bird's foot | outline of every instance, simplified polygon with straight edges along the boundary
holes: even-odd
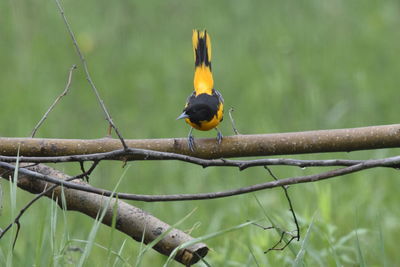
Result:
[[[195,148],[195,144],[193,135],[189,135],[188,138],[188,146],[191,151],[194,152]]]
[[[222,133],[216,128],[217,132],[217,136],[216,140],[217,138],[217,143],[220,144],[221,144],[223,137]]]

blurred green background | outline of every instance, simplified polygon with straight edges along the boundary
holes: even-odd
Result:
[[[236,124],[241,133],[267,133],[353,127],[398,123],[398,86],[400,82],[400,3],[394,0],[382,1],[311,0],[307,1],[211,1],[141,1],[69,0],[63,2],[66,13],[88,62],[91,75],[124,138],[158,138],[185,137],[189,129],[185,122],[175,120],[182,110],[186,97],[192,92],[193,62],[191,35],[193,28],[208,29],[213,43],[213,68],[215,85],[223,94],[227,108],[234,107]],[[8,137],[27,136],[55,98],[64,88],[68,70],[72,64],[78,64],[70,92],[58,105],[38,132],[36,137],[57,138],[100,138],[106,134],[107,125],[93,93],[85,79],[83,70],[54,1],[0,0],[0,107],[0,135]],[[290,192],[301,226],[303,238],[314,217],[301,263],[306,266],[358,266],[364,263],[370,266],[392,266],[399,262],[397,242],[400,238],[399,175],[395,170],[375,169],[317,183],[292,186]],[[47,199],[42,199],[29,210],[21,220],[22,226],[13,256],[9,254],[13,236],[9,233],[0,242],[0,262],[23,266],[74,266],[81,255],[75,248],[83,248],[93,226],[93,220],[73,212],[64,213]],[[263,218],[265,212],[287,230],[295,230],[281,188],[226,199],[163,203],[133,203],[172,225],[196,208],[195,212],[178,227],[197,237],[232,227],[248,220]],[[177,162],[133,162],[122,179],[120,191],[135,193],[160,194],[206,192],[229,189],[272,180],[262,167],[241,172],[227,168],[203,168]],[[206,241],[212,249],[206,258],[211,266],[275,266],[292,264],[297,256],[289,249],[281,252],[262,253],[279,239],[278,233],[251,226]],[[110,266],[118,259],[117,266],[135,264],[141,244],[102,225],[95,240],[98,245],[93,248],[86,262],[87,266]],[[123,175],[122,163],[104,161],[91,177],[91,184],[111,190]],[[294,156],[303,159],[347,158],[352,159],[379,158],[398,154],[398,149],[359,152]],[[0,227],[5,227],[11,220],[9,183],[3,180],[1,186],[3,191]],[[274,173],[281,178],[315,173],[323,169],[309,169],[273,167]],[[151,251],[144,255],[141,266],[161,266],[167,258]],[[17,195],[17,210],[34,196],[18,190]],[[55,166],[71,175],[80,172],[76,163]],[[227,118],[220,127],[225,136],[233,134]],[[215,137],[215,131],[203,133],[195,131],[195,137]],[[299,252],[301,243],[293,242],[292,250]],[[120,253],[123,260],[109,253],[107,249]],[[256,198],[262,203],[263,209],[258,205]]]

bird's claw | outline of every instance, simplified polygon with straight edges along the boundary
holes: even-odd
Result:
[[[189,135],[188,138],[188,146],[191,151],[194,152],[195,148],[194,138],[193,135]]]
[[[217,143],[220,144],[221,144],[223,137],[223,136],[221,132],[217,130],[218,131],[217,136],[216,140],[217,138]]]

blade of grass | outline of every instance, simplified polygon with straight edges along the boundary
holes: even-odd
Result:
[[[155,239],[144,247],[139,253],[135,266],[138,267],[140,266],[142,260],[145,253],[160,241],[171,231],[186,220],[187,219],[195,212],[197,208],[195,208],[184,217],[176,223],[169,227],[168,229]]]
[[[16,206],[17,185],[18,179],[19,161],[19,155],[20,145],[18,148],[17,156],[17,160],[16,162],[14,171],[13,176],[10,182],[10,188],[11,214],[12,218],[16,217],[15,216]]]
[[[111,250],[111,254],[115,256],[116,256],[116,260],[121,260],[125,265],[132,266],[127,259],[126,259],[120,255],[122,251],[122,247],[124,247],[126,242],[126,240],[124,240],[119,251],[118,252]],[[91,241],[75,239],[71,239],[68,243],[69,243],[68,245],[74,242],[86,244],[86,245]],[[109,248],[100,244],[96,242],[93,242],[93,246],[95,246],[103,250],[108,251],[109,249]],[[104,265],[107,266],[111,266],[109,265]]]
[[[17,190],[18,175],[19,165],[19,157],[20,145],[18,145],[17,158],[13,175],[12,179],[10,179],[10,184],[9,182],[10,189],[11,219],[12,221],[14,217],[15,219],[15,215],[17,212],[16,208]],[[13,239],[15,240],[11,239],[9,248],[7,256],[7,264],[6,262],[7,267],[12,267],[13,265],[13,251],[16,240],[18,237],[19,225],[17,225],[17,229],[15,232],[15,228],[13,225],[11,232],[11,236],[15,238]]]
[[[2,216],[3,206],[3,200],[4,194],[2,184],[0,180],[0,216]],[[1,232],[1,228],[0,230]]]
[[[251,255],[251,259],[252,258],[254,262],[257,267],[261,267],[260,266],[254,253],[250,246],[248,246],[249,251]],[[248,263],[250,263],[249,261]]]
[[[140,256],[142,252],[143,248],[145,244],[144,242],[145,238],[146,231],[147,227],[147,224],[146,224],[144,229],[143,230],[142,236],[139,248],[139,253],[137,258],[136,259],[135,267],[137,267],[141,260]]]
[[[135,267],[139,264],[141,260],[140,256],[142,252],[144,245],[145,247],[144,239],[145,241],[145,236],[147,228],[147,224],[146,224],[143,230],[142,236],[139,248],[139,252],[138,256],[136,260]]]
[[[108,251],[107,262],[107,266],[110,266],[111,264],[111,248],[113,243],[116,230],[117,213],[118,209],[118,196],[115,201],[113,207],[112,220],[110,228],[110,233],[108,245]]]
[[[38,223],[38,228],[39,226],[38,233],[38,238],[36,243],[35,256],[35,266],[40,266],[42,265],[41,261],[43,257],[42,248],[43,250],[43,241],[45,237],[45,232],[44,230],[46,225],[46,221],[42,218],[41,218]]]
[[[297,267],[303,265],[304,263],[303,261],[304,257],[309,241],[311,230],[312,230],[316,214],[314,214],[312,218],[311,222],[307,230],[303,240],[301,244],[300,250],[296,256],[295,260],[293,264],[293,267]]]
[[[358,217],[358,210],[357,208],[355,213],[356,227],[357,227],[355,230],[355,242],[357,254],[357,258],[359,266],[361,267],[365,267],[365,260],[363,255],[362,252],[359,240],[358,233],[358,224],[359,226]]]
[[[238,230],[254,223],[260,220],[253,220],[236,226],[213,233],[196,238],[182,244],[173,250],[172,252],[163,266],[163,267],[167,267],[171,262],[179,250],[186,248],[197,243],[206,241],[206,240],[220,236],[230,232]]]
[[[382,222],[381,218],[381,214],[379,213],[378,215],[377,222],[379,237],[379,246],[381,261],[383,267],[384,267],[388,266],[386,258],[384,238],[381,222]]]
[[[357,257],[358,263],[360,267],[365,267],[366,265],[365,266],[365,261],[361,248],[358,236],[357,229],[355,231],[356,242],[355,240],[356,245]]]
[[[336,244],[334,244],[334,249],[336,250],[346,248],[346,246],[345,244],[351,240],[356,234],[355,230],[353,230],[346,235],[340,238]],[[366,229],[364,229],[360,228],[362,229],[357,229],[358,233],[358,235],[366,234],[369,231]]]
[[[52,201],[50,205],[50,245],[52,253],[52,264],[53,266],[57,266],[58,260],[58,253],[56,252],[57,248],[56,241],[56,234],[58,214],[58,208],[56,202],[57,201]]]
[[[62,244],[62,246],[65,246],[70,238],[69,236],[68,225],[69,225],[67,219],[67,205],[66,203],[64,187],[62,185],[61,188],[61,197],[62,209],[61,209],[63,217],[64,225],[63,233],[61,239],[60,244]]]
[[[325,235],[326,241],[327,241],[329,246],[328,248],[335,262],[335,265],[338,267],[343,265],[341,264],[340,259],[337,253],[337,251],[333,244],[332,244],[330,236],[329,237],[326,233]]]
[[[4,266],[8,263],[6,263],[7,259],[7,257],[6,257],[4,252],[2,248],[0,246],[0,262],[2,266]]]
[[[117,258],[116,256],[113,266],[112,264],[113,267],[118,266],[120,265],[117,265],[119,260],[119,258],[123,259],[122,255],[121,255],[123,250],[125,247],[125,246],[127,239],[124,239],[124,240],[117,254]],[[131,266],[132,266],[128,261],[127,264],[128,264]]]
[[[97,217],[89,234],[88,241],[86,245],[83,253],[78,264],[79,267],[83,266],[91,251],[93,247],[95,237],[96,237],[99,228],[108,208],[110,203],[113,198],[107,196],[107,200],[101,212],[97,214]],[[113,193],[115,193],[119,186],[122,180],[130,166],[127,166],[124,170],[112,192]]]

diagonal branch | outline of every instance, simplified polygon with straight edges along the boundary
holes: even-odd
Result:
[[[109,205],[102,223],[111,226],[113,219],[115,205],[117,210],[116,217],[116,229],[130,236],[139,242],[143,240],[146,244],[153,241],[170,228],[170,226],[144,211],[138,208],[120,200],[112,199]],[[93,194],[82,191],[57,187],[51,192],[47,192],[46,196],[57,202],[60,207],[64,207],[61,200],[61,194],[63,193],[65,197],[67,210],[72,210],[80,212],[90,217],[95,218],[107,202],[106,197],[101,195]],[[30,174],[34,173],[53,177],[57,180],[62,182],[69,178],[66,174],[44,165],[41,164],[28,168],[29,172],[21,171],[26,169],[21,169],[18,179],[18,185],[19,187],[32,193],[39,194],[46,190],[50,185],[45,181],[38,179]],[[180,245],[193,239],[191,236],[177,229],[173,229],[152,248],[163,254],[169,256],[172,251]],[[193,264],[199,260],[199,257],[203,257],[207,254],[208,250],[207,246],[202,243],[197,243],[179,251],[175,259],[187,266]],[[83,181],[76,181],[74,182],[67,182],[82,187],[91,187]],[[8,169],[0,168],[2,178],[9,179]]]
[[[48,115],[59,101],[59,100],[67,94],[71,84],[72,80],[72,71],[76,69],[76,65],[74,65],[70,68],[68,76],[67,83],[63,92],[57,97],[53,103],[45,113],[43,116],[34,128],[31,134],[32,139],[35,135],[38,129],[46,119]]]
[[[28,209],[30,207],[43,196],[50,195],[54,189],[58,187],[58,185],[53,185],[48,188],[46,187],[45,186],[44,190],[40,193],[22,208],[12,223],[11,223],[1,231],[0,235],[0,239],[9,231],[14,224],[18,225],[17,226],[17,229],[14,240],[13,247],[14,248],[17,240],[20,228],[20,224],[19,221],[22,216]],[[73,180],[82,178],[91,174],[94,169],[95,169],[99,162],[98,161],[93,163],[89,170],[79,175],[65,179],[67,181],[71,181]],[[0,175],[7,178],[7,172],[2,174]],[[29,165],[25,163],[24,168],[29,167]]]
[[[106,107],[90,75],[86,60],[83,54],[80,49],[75,37],[75,36],[69,23],[65,15],[64,9],[63,8],[59,0],[55,0],[65,25],[66,25],[67,30],[73,42],[74,46],[83,66],[86,76],[86,78],[93,90],[97,98],[98,102],[102,109],[104,113],[106,119],[109,123],[110,125],[115,131],[121,143],[124,148],[128,148],[123,138],[118,129],[114,123],[109,112]]]

